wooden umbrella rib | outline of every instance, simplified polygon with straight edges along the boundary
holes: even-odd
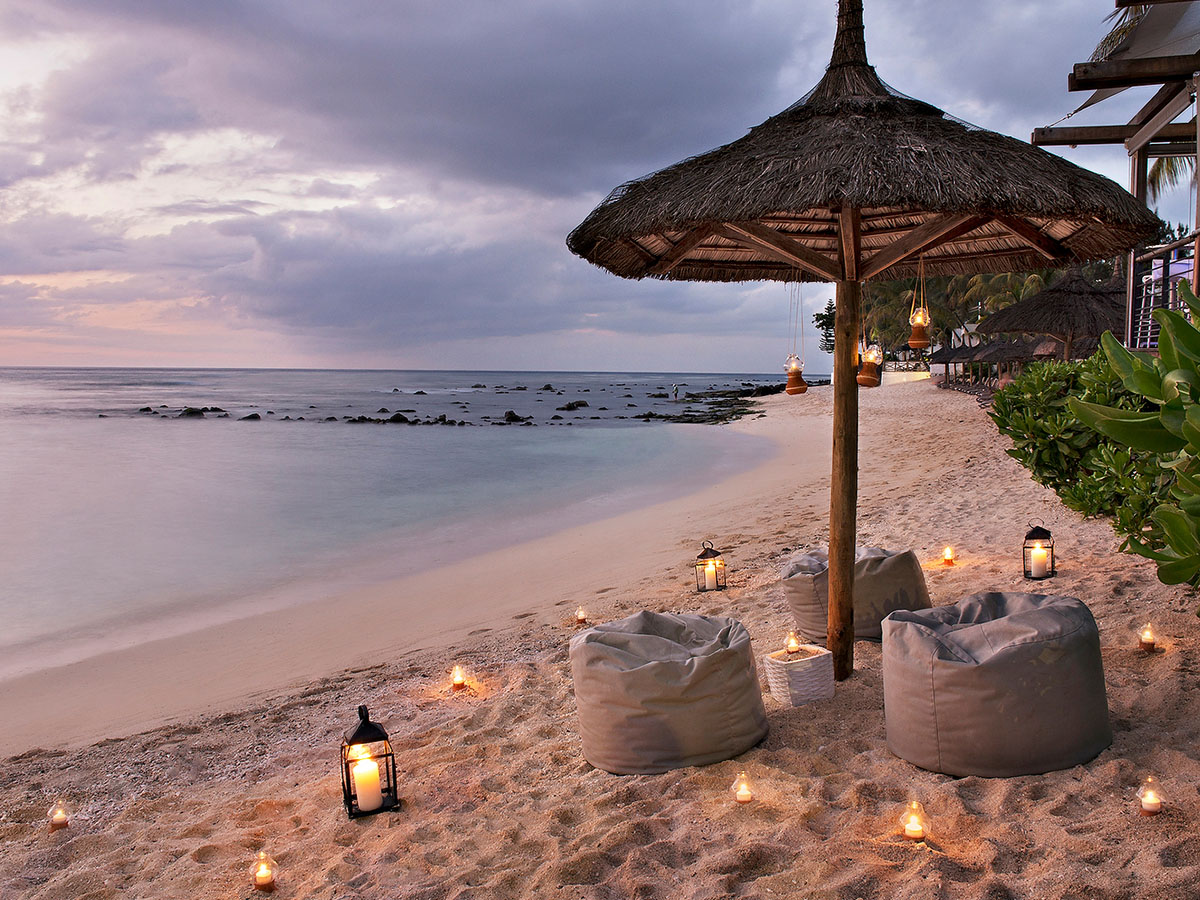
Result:
[[[1023,219],[1004,215],[996,215],[995,221],[1016,237],[1040,253],[1051,261],[1060,261],[1070,256],[1069,252],[1063,245]]]
[[[711,224],[705,224],[696,227],[687,232],[665,253],[654,263],[647,268],[645,274],[651,276],[663,275],[668,273],[692,251],[707,238],[713,235],[715,230]]]
[[[937,217],[910,231],[908,235],[893,242],[867,259],[861,268],[860,276],[863,281],[873,277],[905,258],[972,230],[985,222],[987,217],[963,214],[948,214]],[[963,231],[962,226],[971,226]]]
[[[831,281],[840,280],[840,266],[833,260],[806,247],[798,242],[756,222],[727,223],[721,230],[723,235],[739,242],[748,241],[795,265]]]

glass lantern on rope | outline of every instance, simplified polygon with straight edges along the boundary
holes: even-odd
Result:
[[[788,356],[784,367],[787,374],[787,381],[785,392],[789,395],[796,395],[805,393],[809,388],[803,377],[803,363],[797,355],[793,353]]]
[[[877,387],[880,383],[880,369],[883,359],[883,354],[878,344],[870,344],[861,355],[861,368],[856,377],[857,384],[864,387]]]

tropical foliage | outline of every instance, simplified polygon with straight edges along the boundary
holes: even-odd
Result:
[[[1162,540],[1129,538],[1130,549],[1157,562],[1159,579],[1168,584],[1200,584],[1200,332],[1181,312],[1158,308],[1152,315],[1160,327],[1159,356],[1129,351],[1107,333],[1101,342],[1110,370],[1120,378],[1124,387],[1144,401],[1145,409],[1138,411],[1079,398],[1068,401],[1073,414],[1101,434],[1133,450],[1159,455],[1161,468],[1172,477],[1169,494],[1154,510],[1151,518],[1161,532]],[[1200,316],[1200,303],[1184,281],[1179,283],[1179,292],[1194,318]]]
[[[1100,407],[1137,412],[1147,409],[1146,400],[1126,388],[1120,378],[1113,373],[1103,355],[1098,354],[1082,362],[1047,362],[1030,365],[1013,383],[995,394],[990,414],[1000,430],[1014,442],[1007,452],[1029,469],[1035,480],[1054,489],[1067,506],[1090,516],[1108,515],[1117,533],[1145,544],[1160,544],[1162,535],[1151,513],[1167,499],[1173,479],[1171,471],[1163,469],[1156,453],[1133,449],[1088,427],[1071,409],[1071,401],[1076,399]]]

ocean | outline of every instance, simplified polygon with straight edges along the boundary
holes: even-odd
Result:
[[[662,500],[750,467],[771,453],[766,444],[721,427],[632,419],[647,412],[669,414],[704,406],[686,394],[781,382],[776,376],[618,373],[6,368],[0,379],[0,678],[269,610],[322,598]]]

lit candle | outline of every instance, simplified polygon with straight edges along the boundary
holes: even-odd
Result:
[[[271,871],[269,865],[265,863],[259,863],[255,873],[254,882],[255,887],[260,890],[271,888],[274,884],[274,876]]]
[[[362,812],[372,812],[382,807],[382,795],[379,766],[373,759],[363,757],[352,765],[352,773],[358,809]]]
[[[577,625],[587,625],[587,615],[585,609],[580,605],[575,612],[575,620]]]
[[[799,652],[801,648],[800,642],[794,631],[789,631],[786,636],[785,647],[786,653],[789,655],[794,654]]]
[[[1139,630],[1139,649],[1146,652],[1154,652],[1156,649],[1156,637],[1151,624],[1146,624],[1143,628]]]
[[[1140,813],[1144,816],[1154,816],[1162,812],[1163,806],[1163,800],[1159,785],[1154,776],[1148,776],[1143,783],[1137,794],[1140,804]]]
[[[48,814],[49,818],[50,828],[52,832],[61,829],[69,827],[69,816],[65,804],[62,800],[58,800],[50,810]]]
[[[1048,572],[1048,550],[1040,544],[1035,544],[1030,553],[1030,573],[1033,578],[1043,578],[1047,576]]]
[[[910,814],[907,819],[904,826],[904,836],[911,840],[923,840],[925,835],[925,830],[917,814]]]
[[[735,797],[736,802],[740,804],[745,804],[750,802],[755,798],[746,772],[741,772],[737,777],[732,787]]]
[[[705,590],[716,590],[717,586],[717,572],[715,562],[710,561],[706,564],[705,571]]]
[[[928,820],[922,804],[917,799],[907,803],[900,821],[904,838],[915,841],[924,841],[927,835],[928,825]]]
[[[955,552],[952,546],[945,546],[943,553],[943,563],[947,566],[953,566],[955,563]]]
[[[461,666],[455,665],[452,672],[452,689],[456,691],[463,690],[466,686],[466,678]]]
[[[260,850],[257,854],[251,869],[252,884],[257,891],[271,892],[275,890],[275,881],[278,870],[276,863],[264,850]]]

